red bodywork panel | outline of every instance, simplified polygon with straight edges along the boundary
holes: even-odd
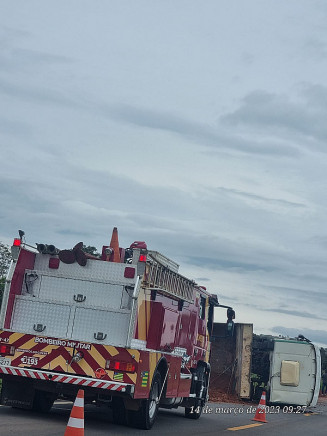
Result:
[[[22,288],[26,269],[33,269],[35,260],[35,253],[30,252],[26,250],[20,250],[19,256],[17,262],[17,263],[10,287],[10,291],[5,319],[4,328],[9,329],[10,327],[12,313],[15,299],[15,295],[20,295]]]

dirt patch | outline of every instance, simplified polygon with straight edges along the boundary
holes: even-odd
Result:
[[[255,404],[250,401],[246,401],[241,399],[235,394],[226,392],[226,390],[219,388],[214,387],[209,389],[209,402],[218,402],[218,403],[222,402],[226,403],[247,404]]]

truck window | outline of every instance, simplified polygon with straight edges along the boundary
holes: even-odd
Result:
[[[201,296],[200,297],[200,303],[199,318],[204,319],[205,319],[205,312],[206,302],[206,298],[205,298]]]

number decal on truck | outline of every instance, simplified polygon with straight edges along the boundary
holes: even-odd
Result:
[[[31,365],[37,365],[39,359],[35,357],[31,357],[24,356],[21,358],[21,362],[24,364]]]
[[[5,366],[10,366],[11,364],[11,360],[8,358],[0,357],[0,365]]]

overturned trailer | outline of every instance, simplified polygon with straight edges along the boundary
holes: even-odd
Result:
[[[304,406],[315,406],[317,402],[320,388],[321,368],[321,359],[319,347],[301,335],[296,338],[275,337],[262,335],[258,336],[255,335],[253,339],[252,356],[252,386],[255,385],[267,389],[267,401],[271,404],[286,404]]]
[[[233,396],[248,400],[248,399],[259,400],[263,390],[267,391],[267,402],[271,404],[279,404],[301,406],[315,406],[319,395],[321,372],[321,361],[319,348],[301,335],[296,338],[288,338],[263,335],[253,335],[253,324],[235,324],[233,338],[227,338],[225,325],[215,322],[213,332],[210,362],[211,372],[210,397],[219,400],[231,400]]]

